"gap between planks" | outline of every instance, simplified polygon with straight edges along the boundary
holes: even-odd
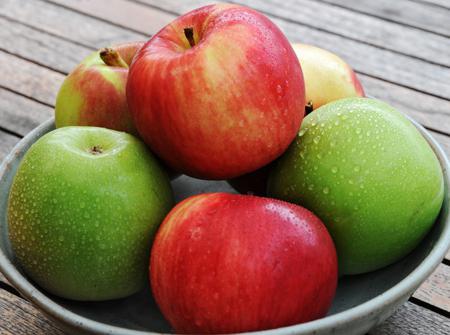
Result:
[[[406,26],[418,29],[440,35],[444,37],[450,37],[450,20],[447,19],[450,12],[446,9],[427,5],[416,1],[402,0],[390,1],[392,0],[379,0],[375,1],[369,0],[315,0],[335,6],[339,6],[360,14],[371,16],[390,22],[400,23]]]

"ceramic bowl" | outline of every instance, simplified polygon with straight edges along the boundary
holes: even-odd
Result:
[[[439,216],[430,232],[415,250],[397,263],[374,272],[361,275],[342,277],[339,281],[336,297],[331,309],[326,317],[311,322],[270,330],[251,333],[260,335],[279,334],[316,334],[339,334],[343,335],[364,334],[371,328],[384,320],[402,305],[439,264],[443,258],[450,244],[450,224],[448,210],[449,165],[443,150],[424,128],[412,121],[431,146],[439,159],[445,178],[445,201]],[[12,180],[20,161],[27,150],[37,139],[54,128],[54,120],[49,120],[31,132],[21,140],[6,158],[0,168],[0,256],[0,269],[13,286],[25,297],[58,323],[69,333],[78,334],[99,334],[142,335],[170,333],[171,329],[160,313],[152,298],[148,287],[141,292],[126,299],[95,303],[84,303],[71,301],[52,296],[37,286],[21,270],[12,253],[8,239],[8,228],[6,216],[7,200]],[[173,181],[174,190],[178,201],[192,194],[215,191],[224,191],[233,192],[226,182],[210,182],[182,176]]]

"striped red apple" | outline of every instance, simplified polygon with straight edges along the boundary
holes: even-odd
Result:
[[[337,283],[337,259],[333,242],[325,227],[315,215],[300,206],[268,198],[221,193],[210,193],[191,197],[180,203],[168,214],[156,235],[151,254],[150,272],[152,292],[163,314],[178,333],[200,334],[207,333],[230,333],[275,328],[308,321],[325,316],[334,296]]]
[[[305,102],[303,77],[299,62],[289,42],[280,30],[267,18],[258,12],[243,6],[224,4],[203,7],[183,15],[165,27],[143,46],[132,63],[127,86],[127,96],[130,110],[140,135],[157,155],[175,170],[196,177],[207,179],[222,179],[235,177],[262,167],[282,154],[298,132],[303,115]]]

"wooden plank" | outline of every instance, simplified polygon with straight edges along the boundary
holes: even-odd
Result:
[[[448,0],[419,0],[419,2],[428,3],[426,4],[434,5],[448,9],[450,9],[450,1]]]
[[[450,68],[440,66],[432,64],[387,50],[355,41],[312,28],[276,18],[269,14],[277,10],[274,7],[267,15],[283,30],[288,38],[293,42],[298,41],[309,44],[313,44],[331,51],[346,59],[353,68],[358,72],[430,94],[450,100],[450,81],[446,80],[450,77]],[[145,2],[174,12],[182,12],[208,3],[207,1],[197,0],[183,1],[182,6],[177,0],[166,0],[162,2],[155,0],[145,0]],[[254,1],[238,1],[244,4],[249,5],[259,5]]]
[[[56,95],[65,76],[61,74],[40,66],[28,61],[21,59],[7,53],[0,51],[0,73],[2,74],[0,77],[0,86],[13,90],[15,90],[27,96],[47,104],[53,105],[55,101]]]
[[[19,1],[11,0],[2,0],[0,3],[0,15],[22,23],[48,33],[68,39],[74,42],[88,47],[99,48],[115,43],[149,39],[146,35],[127,30],[112,24],[100,21],[94,18],[68,10],[56,5],[39,0],[23,0]],[[35,15],[38,10],[39,15]]]
[[[268,0],[256,0],[248,1],[236,0],[239,2],[262,10],[278,17],[283,18],[329,32],[347,37],[382,48],[409,55],[450,67],[450,44],[448,38],[401,25],[370,16],[362,15],[353,11],[323,3],[307,0]]]
[[[450,36],[450,27],[449,12],[437,7],[425,5],[419,2],[414,2],[406,0],[398,0],[394,1],[388,0],[379,0],[375,1],[371,0],[318,0],[320,1],[341,6],[358,12],[367,14],[385,19],[385,20],[397,22],[446,36]]]
[[[440,264],[433,274],[427,279],[413,295],[416,298],[429,304],[437,307],[447,312],[450,312],[450,267],[444,264]]]
[[[409,302],[407,302],[402,306],[390,317],[380,325],[369,331],[368,335],[446,335],[450,334],[450,320],[447,318],[434,312]]]
[[[373,97],[384,101],[412,117],[424,126],[446,133],[450,133],[450,101],[438,98],[397,85],[374,78],[359,74],[359,78],[365,90],[366,94]]]
[[[49,118],[53,116],[54,113],[52,108],[9,91],[0,88],[0,124],[3,128],[21,135],[24,136],[30,131]]]
[[[24,335],[63,335],[64,333],[54,322],[50,320],[41,312],[28,302],[21,298],[6,291],[0,288],[0,334],[5,335],[15,335],[19,334]]]
[[[61,72],[67,73],[86,56],[90,54],[95,49],[85,47],[57,37],[47,33],[39,31],[22,24],[0,17],[0,49],[4,50],[44,66],[50,66],[54,69]]]
[[[130,28],[141,33],[146,34],[153,33],[158,31],[173,20],[175,16],[162,11],[144,6],[141,4],[128,1],[118,0],[98,0],[94,1],[88,0],[51,0],[50,2],[64,6],[86,14],[93,15],[97,17],[108,21],[120,26]]]
[[[196,8],[207,5],[212,3],[225,2],[233,2],[229,0],[219,1],[197,0],[186,0],[182,1],[172,0],[163,1],[157,0],[138,0],[139,2],[147,4],[152,6],[158,8],[169,11],[174,13],[178,13],[180,15]]]

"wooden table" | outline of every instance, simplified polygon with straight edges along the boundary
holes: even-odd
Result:
[[[444,0],[359,0],[254,0],[237,2],[251,6],[268,15],[286,34],[290,40],[313,44],[326,48],[342,56],[357,72],[368,94],[386,101],[414,118],[427,128],[450,155],[450,1]],[[50,0],[0,0],[0,161],[25,134],[52,115],[56,94],[65,75],[83,58],[94,50],[114,42],[145,40],[178,15],[208,2],[200,0],[179,1],[175,0]],[[421,334],[450,335],[450,252],[433,274],[394,315],[369,334]],[[0,273],[0,334],[62,334],[60,329],[14,290]]]

